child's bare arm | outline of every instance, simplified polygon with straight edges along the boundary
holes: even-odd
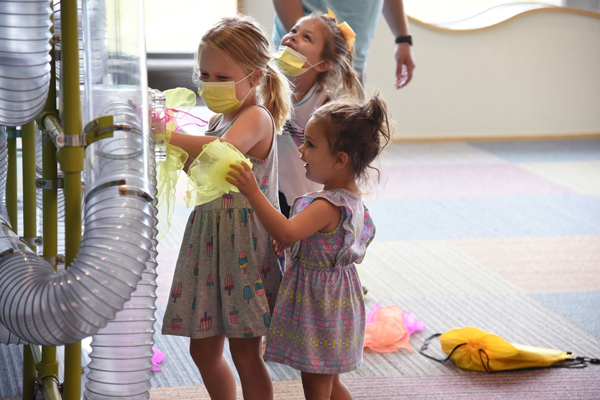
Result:
[[[276,210],[260,190],[251,169],[247,164],[243,162],[243,166],[232,164],[231,167],[236,171],[231,171],[226,179],[240,190],[242,194],[248,198],[257,216],[268,233],[277,241],[285,243],[291,243],[308,237],[319,231],[327,232],[333,230],[339,223],[341,213],[338,207],[323,199],[316,199],[302,212],[289,219]]]

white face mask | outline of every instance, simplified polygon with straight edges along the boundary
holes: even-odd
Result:
[[[246,99],[252,90],[252,86],[249,90],[245,97],[241,101],[236,98],[235,86],[252,75],[253,71],[245,77],[237,82],[232,81],[222,82],[199,82],[199,86],[198,93],[210,110],[216,113],[220,113],[227,114],[237,110]]]
[[[308,62],[306,57],[291,48],[287,46],[280,46],[278,51],[274,57],[278,67],[287,75],[293,77],[301,75],[316,66],[324,62],[326,60],[323,60],[313,65]],[[303,68],[304,63],[308,63],[310,67]]]

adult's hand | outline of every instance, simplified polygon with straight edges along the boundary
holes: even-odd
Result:
[[[413,71],[415,67],[415,63],[411,47],[409,43],[398,43],[395,48],[394,55],[396,62],[395,85],[396,89],[400,89],[408,84],[412,78]],[[395,38],[402,36],[406,36],[410,35],[407,16],[406,16],[402,0],[384,0],[383,9],[383,14],[390,29]]]
[[[414,58],[410,44],[406,43],[400,43],[395,45],[394,57],[396,61],[396,77],[395,86],[397,90],[405,86],[411,81],[415,64]]]

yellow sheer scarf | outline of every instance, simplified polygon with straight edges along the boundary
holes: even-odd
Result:
[[[157,163],[158,232],[158,240],[162,239],[170,228],[176,200],[176,186],[181,173],[188,161],[189,155],[185,150],[169,143],[172,132],[185,125],[181,119],[196,105],[196,96],[194,92],[184,88],[176,88],[164,92],[166,99],[166,114],[164,118],[165,126],[164,131],[154,134],[155,143],[165,143],[166,149],[166,159]],[[240,165],[243,160],[252,168],[250,160],[246,157],[231,144],[216,139],[208,144],[204,145],[203,149],[193,162],[188,167],[188,181],[185,201],[188,208],[210,202],[223,195],[232,192],[240,192],[225,179],[231,169],[229,164],[236,164]]]
[[[240,165],[243,160],[252,168],[252,163],[242,153],[229,143],[217,139],[203,146],[203,150],[198,156],[190,165],[188,169],[188,190],[185,198],[187,207],[204,204],[210,202],[223,195],[232,192],[239,192],[239,190],[225,179],[231,169],[230,164],[236,164]]]
[[[188,153],[182,149],[169,143],[170,139],[171,133],[177,129],[179,121],[183,116],[182,112],[187,114],[196,104],[196,94],[190,90],[183,88],[176,88],[164,92],[166,100],[165,131],[154,135],[155,143],[159,143],[164,142],[166,147],[166,157],[164,161],[157,162],[156,169],[157,173],[158,227],[158,240],[162,239],[170,228],[172,216],[174,212],[176,197],[176,184],[188,158]]]

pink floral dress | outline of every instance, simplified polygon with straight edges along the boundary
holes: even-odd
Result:
[[[323,198],[340,207],[342,216],[339,224],[332,232],[316,234],[293,244],[289,264],[286,269],[280,288],[267,338],[266,360],[288,365],[302,371],[312,373],[337,374],[351,371],[359,367],[362,360],[365,325],[365,309],[360,282],[354,264],[362,261],[367,247],[374,238],[375,226],[360,197],[343,190],[313,192],[295,200],[292,209],[293,216],[302,211],[317,198]]]

